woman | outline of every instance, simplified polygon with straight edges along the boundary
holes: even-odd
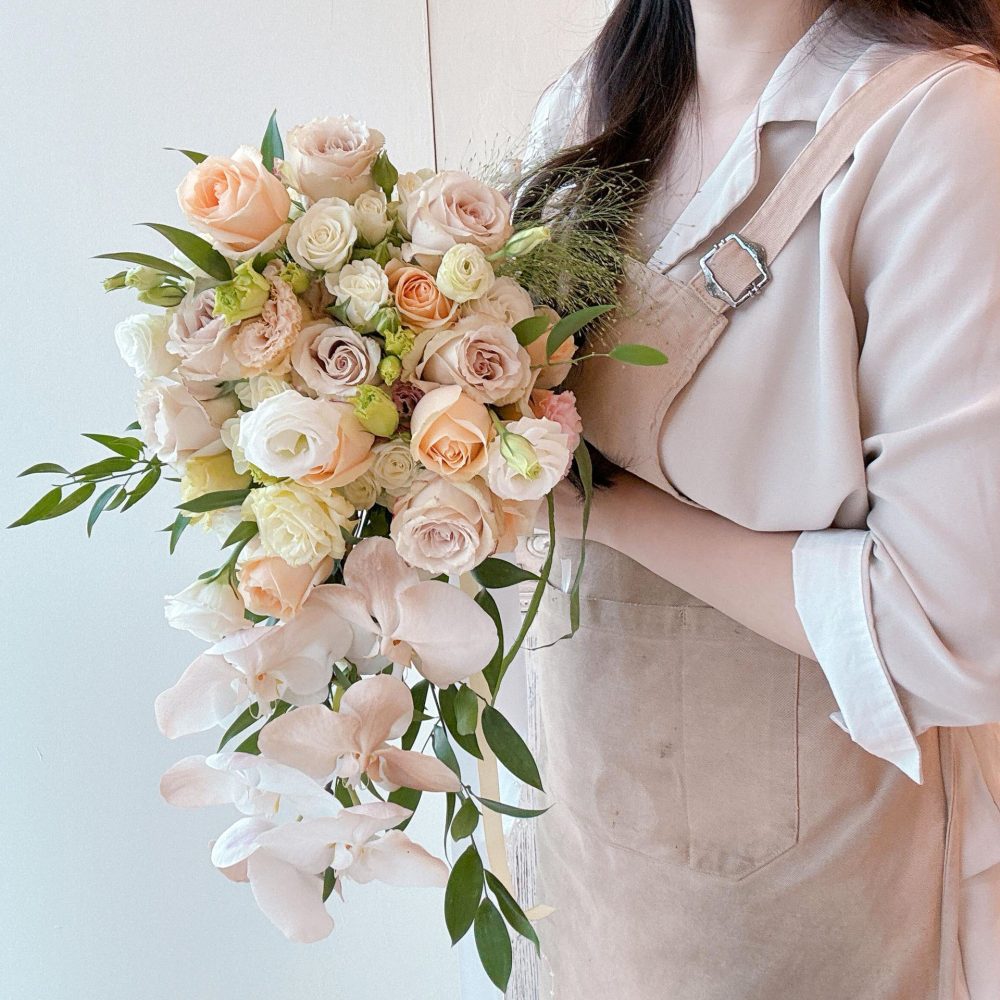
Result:
[[[559,170],[583,153],[604,164],[638,163],[653,189],[634,226],[636,303],[610,336],[667,347],[669,366],[643,370],[596,361],[578,368],[577,395],[590,442],[620,467],[594,499],[579,632],[571,641],[546,645],[565,631],[569,599],[550,587],[529,643],[540,708],[541,750],[553,809],[538,822],[538,901],[556,909],[538,924],[547,971],[539,995],[564,1000],[776,1000],[994,1000],[1000,996],[1000,574],[1000,80],[1000,10],[992,0],[810,3],[792,0],[620,0],[594,46],[543,94],[527,159]],[[559,496],[558,581],[577,557],[581,505],[569,486]],[[786,174],[815,134],[805,168]],[[776,201],[764,200],[789,175]]]

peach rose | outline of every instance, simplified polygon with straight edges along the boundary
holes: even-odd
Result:
[[[403,321],[406,326],[419,331],[443,328],[453,322],[458,310],[458,304],[449,299],[440,291],[431,275],[421,268],[406,265],[397,259],[392,259],[384,266],[390,288]]]
[[[428,469],[458,481],[467,481],[482,471],[486,466],[488,445],[492,435],[492,420],[486,407],[470,398],[455,384],[434,389],[424,395],[415,407],[411,422],[411,455]]]
[[[293,172],[296,187],[312,201],[335,196],[352,202],[364,192],[377,187],[371,173],[373,164],[384,144],[384,135],[347,115],[313,120],[290,130],[286,137],[287,161]]]
[[[510,204],[500,192],[461,171],[450,170],[437,173],[409,194],[405,203],[404,224],[412,239],[403,248],[404,259],[411,260],[417,254],[439,259],[451,246],[460,243],[471,243],[478,246],[487,254],[497,251],[511,235]]]
[[[328,557],[313,565],[307,564],[292,566],[279,556],[265,555],[258,539],[254,539],[241,554],[238,590],[246,607],[255,614],[287,620],[297,614],[313,589],[327,579],[333,567],[333,559]]]
[[[531,365],[546,365],[538,370],[534,385],[537,389],[551,389],[561,384],[567,377],[572,366],[568,363],[576,353],[577,346],[572,336],[563,342],[550,358],[546,359],[546,348],[548,335],[552,327],[560,318],[556,311],[547,306],[540,306],[534,310],[534,315],[547,317],[550,321],[549,326],[544,334],[528,345],[527,350],[531,360]]]
[[[272,249],[284,235],[291,202],[283,183],[264,168],[259,151],[242,145],[231,158],[210,156],[188,172],[177,191],[180,207],[193,226],[210,236],[219,251],[241,259]]]
[[[519,343],[510,327],[487,315],[472,314],[461,319],[452,327],[437,333],[424,345],[422,359],[415,371],[419,378],[442,384],[461,385],[470,397],[481,403],[501,406],[515,402],[525,395],[532,376],[528,352]]]

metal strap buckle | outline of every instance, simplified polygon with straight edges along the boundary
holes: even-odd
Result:
[[[701,269],[705,277],[706,286],[710,294],[734,308],[758,294],[771,277],[765,261],[765,252],[763,248],[743,238],[739,234],[733,233],[726,236],[707,252],[700,260]],[[730,242],[734,242],[750,256],[760,274],[739,297],[735,298],[720,284],[712,270],[709,262],[720,249]]]

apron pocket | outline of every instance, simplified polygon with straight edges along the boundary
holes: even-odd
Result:
[[[581,603],[581,625],[576,637],[546,646],[568,630],[568,598],[553,588],[547,591],[527,643],[539,699],[541,736],[540,755],[553,804],[593,834],[621,848],[728,879],[742,879],[793,847],[798,840],[798,656],[704,604],[633,604],[586,596]]]

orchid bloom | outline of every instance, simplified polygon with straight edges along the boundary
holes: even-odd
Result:
[[[363,672],[372,672],[384,665],[385,659],[404,667],[412,665],[432,683],[442,688],[480,671],[490,660],[497,647],[497,631],[491,617],[460,589],[442,581],[422,581],[417,571],[405,562],[390,539],[374,537],[361,540],[348,555],[343,568],[344,584],[319,587],[330,607],[353,627],[355,638],[349,657]]]
[[[309,943],[327,936],[334,926],[323,899],[324,875],[329,867],[336,873],[338,890],[341,877],[364,883],[376,879],[395,886],[445,886],[448,875],[447,866],[398,830],[391,829],[410,816],[412,811],[390,803],[377,802],[341,809],[337,815],[275,825],[259,817],[242,820],[232,826],[213,845],[212,860],[232,881],[248,881],[259,908],[290,940]]]
[[[457,792],[461,786],[459,779],[447,766],[432,756],[391,746],[386,741],[402,736],[413,718],[413,703],[409,688],[402,680],[386,675],[378,675],[356,682],[344,692],[337,712],[322,705],[308,706],[291,711],[270,722],[260,733],[259,746],[266,755],[323,782],[335,777],[354,785],[364,773],[373,781],[390,790],[403,786],[426,791]]]
[[[347,654],[354,637],[351,627],[339,617],[319,587],[295,617],[278,625],[249,627],[219,641],[194,660],[173,687],[157,696],[155,707],[158,728],[170,739],[216,727],[254,699],[263,715],[278,697],[295,705],[322,703],[328,694],[333,662]]]

